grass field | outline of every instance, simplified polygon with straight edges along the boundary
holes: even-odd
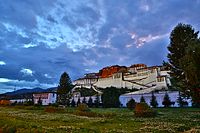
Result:
[[[104,133],[109,132],[123,132],[127,133],[132,132],[167,132],[171,133],[176,132],[200,132],[200,109],[190,108],[167,108],[169,109],[162,108],[156,109],[158,112],[158,116],[154,118],[138,118],[134,117],[134,112],[124,108],[118,109],[108,109],[96,108],[92,109],[92,111],[102,115],[98,117],[91,117],[79,116],[74,114],[75,109],[71,108],[66,108],[64,112],[58,113],[49,113],[45,112],[43,108],[36,109],[33,107],[0,107],[0,132],[16,132],[20,133],[39,132],[54,132],[58,133],[67,132],[74,132],[76,133],[87,132],[91,133],[96,132],[96,133],[100,132]]]

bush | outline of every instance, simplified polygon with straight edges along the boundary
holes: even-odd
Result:
[[[34,105],[34,102],[32,101],[27,101],[23,104],[26,106],[30,106]]]
[[[88,108],[87,104],[82,103],[78,105],[77,110],[79,111],[86,112],[90,111],[89,106]]]
[[[100,118],[104,117],[107,118],[111,118],[117,115],[114,113],[101,113],[93,112],[89,110],[90,111],[84,111],[76,110],[73,114],[80,116],[93,117],[102,117]]]
[[[58,108],[51,106],[47,106],[49,107],[45,107],[44,112],[53,113],[60,113],[64,112],[64,109],[62,108]]]
[[[16,133],[17,131],[16,127],[12,126],[8,126],[6,125],[2,128],[2,132],[5,133]]]
[[[156,111],[155,111],[151,108],[149,107],[147,103],[137,103],[135,107],[135,112],[134,113],[136,117],[152,117],[156,116]]]
[[[136,103],[134,99],[131,99],[126,105],[128,109],[132,109],[131,110],[135,108]]]
[[[49,106],[58,107],[60,105],[57,103],[50,103]]]
[[[94,112],[82,111],[77,111],[73,114],[81,116],[94,117],[101,117],[101,114],[99,114]]]

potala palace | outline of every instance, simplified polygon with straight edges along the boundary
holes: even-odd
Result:
[[[97,90],[97,88],[104,88],[114,86],[112,87],[121,88],[135,89],[140,90],[146,92],[150,92],[153,90],[160,90],[164,88],[166,89],[171,85],[170,81],[170,77],[168,73],[169,71],[166,67],[160,66],[155,66],[147,67],[147,65],[143,64],[134,64],[129,67],[116,65],[114,66],[106,67],[102,69],[97,73],[91,73],[87,74],[82,78],[78,79],[74,81],[74,85],[77,87],[94,88],[93,89]]]
[[[138,102],[142,95],[143,96],[148,104],[150,104],[150,100],[153,91],[158,101],[158,107],[162,107],[162,101],[166,92],[168,94],[170,98],[174,103],[173,107],[178,107],[178,102],[177,100],[179,96],[180,96],[178,91],[167,91],[169,86],[171,86],[169,71],[169,70],[170,69],[165,66],[152,66],[148,67],[147,65],[143,64],[134,64],[129,67],[116,65],[103,68],[97,73],[91,73],[87,74],[82,78],[75,80],[73,84],[75,85],[73,91],[78,88],[82,88],[83,87],[92,89],[101,94],[102,93],[98,88],[114,87],[119,88],[125,88],[137,90],[137,91],[121,95],[119,99],[123,107],[124,106],[125,107],[127,102],[131,99],[133,99],[137,102]],[[75,101],[79,100],[78,99],[78,98],[83,99],[79,94],[75,93],[74,98]],[[187,103],[188,101],[188,106],[191,106],[191,99],[186,99]],[[87,100],[90,97],[86,97]]]

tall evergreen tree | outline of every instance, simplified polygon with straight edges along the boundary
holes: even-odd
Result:
[[[82,101],[82,103],[86,104],[87,102],[86,103],[86,98],[84,97]]]
[[[76,103],[75,104],[74,97],[71,102],[71,107],[75,107]]]
[[[133,99],[132,99],[128,101],[126,105],[128,109],[132,110],[133,109],[135,108],[136,104],[135,100]]]
[[[95,107],[99,107],[100,101],[100,99],[98,98],[100,98],[98,94],[97,93],[94,103]]]
[[[168,47],[169,52],[168,56],[169,62],[171,66],[171,74],[170,74],[175,82],[172,82],[177,88],[185,94],[192,97],[192,98],[195,103],[200,105],[200,99],[199,101],[200,93],[200,89],[199,91],[200,85],[200,73],[199,69],[200,65],[199,61],[200,55],[200,42],[198,38],[198,33],[200,32],[195,32],[191,25],[182,24],[178,24],[171,33],[170,40],[170,44]]]
[[[158,104],[155,96],[153,92],[152,94],[151,101],[150,100],[150,105],[155,108],[159,105]]]
[[[93,101],[91,97],[90,97],[88,101],[88,106],[91,107],[93,106]]]
[[[72,88],[72,84],[71,80],[69,76],[66,72],[65,72],[61,75],[60,80],[57,91],[58,97],[57,96],[57,101],[58,103],[63,105],[67,105],[67,104],[69,100],[69,93]]]
[[[200,107],[200,69],[199,71],[200,65],[200,60],[199,62],[200,56],[200,40],[195,40],[197,41],[192,41],[188,47],[187,47],[185,56],[179,61],[182,63],[180,63],[182,67],[185,74],[186,83],[187,85],[187,89],[186,89],[189,93],[189,94],[192,98],[194,106],[199,107]]]
[[[78,100],[76,104],[77,106],[78,108],[78,106],[81,102],[80,98],[78,98]]]
[[[40,96],[38,101],[37,104],[37,105],[41,106],[42,104],[42,100]]]
[[[171,105],[172,104],[170,99],[168,93],[165,93],[165,96],[164,96],[162,104],[165,106],[163,107],[170,107]]]
[[[145,98],[144,100],[143,94],[140,99],[140,103],[146,103]]]

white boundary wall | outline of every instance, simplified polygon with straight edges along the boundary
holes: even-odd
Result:
[[[126,93],[128,94],[124,94],[119,97],[119,99],[122,105],[122,107],[126,107],[127,102],[131,100],[132,99],[134,99],[138,104],[140,101],[141,96],[143,96],[147,104],[150,105],[151,97],[152,97],[152,93],[136,94]],[[175,102],[175,104],[170,107],[179,107],[178,101],[177,100],[179,96],[179,92],[177,91],[161,91],[159,92],[154,92],[154,96],[155,96],[158,103],[158,107],[165,107],[162,104],[165,93],[168,93],[169,97],[171,101],[171,102]],[[188,106],[192,106],[192,102],[191,99],[186,99],[187,103],[188,101]]]

